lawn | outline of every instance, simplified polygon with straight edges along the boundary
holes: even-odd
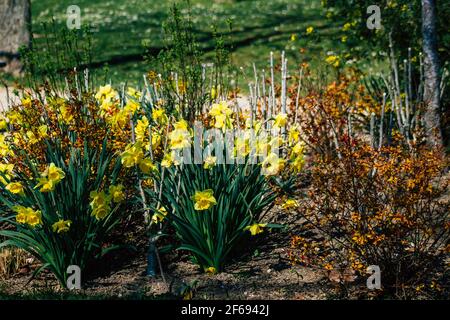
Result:
[[[191,15],[199,42],[208,52],[212,46],[212,26],[215,25],[233,44],[233,55],[234,63],[251,72],[253,62],[260,68],[266,67],[270,50],[278,54],[285,49],[290,58],[297,63],[309,61],[315,66],[332,47],[334,51],[339,48],[339,26],[325,17],[319,1],[297,0],[215,0],[211,1],[193,0],[191,4]],[[108,64],[112,80],[134,82],[141,79],[141,75],[153,67],[142,58],[145,43],[157,52],[162,46],[162,25],[168,14],[173,1],[131,0],[97,1],[79,0],[76,4],[80,7],[82,23],[93,26],[93,56],[96,67]],[[41,23],[54,18],[59,25],[65,26],[67,17],[67,7],[75,3],[68,0],[41,0],[32,2],[33,31],[38,39],[43,32]],[[307,36],[305,29],[310,26],[314,27],[314,33]],[[231,21],[232,33],[228,30],[227,21]],[[297,41],[290,41],[293,34],[297,36]],[[300,54],[301,47],[308,49]]]

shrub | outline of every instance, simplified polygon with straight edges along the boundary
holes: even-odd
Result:
[[[430,284],[441,264],[443,255],[449,252],[448,242],[450,237],[449,203],[443,201],[442,195],[448,190],[448,181],[441,177],[446,164],[439,152],[417,145],[410,147],[405,146],[404,141],[397,135],[395,144],[376,149],[356,138],[343,137],[340,142],[341,158],[329,157],[317,162],[313,169],[311,188],[308,193],[309,199],[305,200],[299,211],[308,222],[308,228],[318,234],[318,238],[293,237],[292,261],[303,263],[315,263],[328,270],[334,270],[364,274],[368,265],[377,265],[381,268],[383,293],[402,298],[409,297],[426,284]]]
[[[261,222],[264,211],[271,209],[278,194],[271,188],[267,179],[261,172],[261,166],[248,163],[240,165],[218,164],[209,169],[205,169],[203,164],[188,164],[179,169],[174,166],[165,170],[165,175],[162,179],[162,205],[170,214],[166,215],[168,221],[172,225],[181,244],[178,249],[190,251],[193,255],[197,264],[205,271],[216,273],[222,271],[225,264],[235,252],[237,245],[241,243],[247,235],[257,235],[266,228],[275,227],[275,225]],[[153,198],[157,198],[157,194],[153,194]]]
[[[39,165],[25,154],[24,170],[16,170],[8,177],[2,175],[7,184],[1,187],[0,200],[9,209],[3,212],[1,219],[16,228],[12,230],[0,230],[0,235],[7,239],[0,244],[0,247],[14,246],[27,251],[38,259],[43,265],[34,273],[37,274],[44,269],[50,269],[63,286],[66,286],[67,275],[66,270],[69,265],[78,265],[84,273],[83,278],[88,277],[93,261],[111,248],[105,248],[104,239],[118,223],[123,212],[118,210],[119,204],[123,199],[123,192],[116,183],[121,166],[112,153],[107,151],[105,139],[102,149],[89,149],[86,143],[84,150],[76,148],[63,149],[47,144],[47,150],[44,154],[46,169],[40,173]]]

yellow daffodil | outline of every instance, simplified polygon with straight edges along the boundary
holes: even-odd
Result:
[[[25,224],[25,223],[33,227],[38,226],[36,225],[42,224],[42,216],[41,211],[37,210],[33,210],[32,208],[29,208],[21,206],[16,206],[12,209],[16,212],[16,220],[18,223]]]
[[[154,108],[152,111],[152,119],[157,123],[161,125],[163,125],[167,123],[168,119],[164,109],[162,108]]]
[[[30,108],[32,104],[32,99],[28,96],[26,96],[21,99],[21,101],[22,105],[26,108]]]
[[[92,209],[92,214],[90,215],[94,216],[97,220],[100,220],[104,218],[109,214],[110,210],[109,201],[110,201],[110,197],[106,195],[104,191],[98,192],[93,190],[90,194],[90,201],[91,199],[90,205]]]
[[[244,136],[238,136],[235,141],[235,149],[234,149],[236,158],[237,157],[245,157],[250,154],[251,149],[248,138]]]
[[[280,206],[285,210],[287,210],[298,207],[298,202],[294,199],[288,199]]]
[[[125,150],[121,155],[121,161],[124,166],[124,167],[129,168],[139,164],[139,162],[143,159],[144,155],[142,148],[142,144],[140,142],[136,142],[138,143],[128,145]]]
[[[215,166],[217,159],[217,157],[212,156],[208,156],[204,161],[203,167],[208,170],[209,169],[213,168]]]
[[[138,120],[135,128],[136,140],[139,141],[143,142],[145,140],[149,137],[149,122],[147,117],[143,115],[142,119],[140,119]]]
[[[267,224],[266,223],[260,224],[262,223],[255,223],[252,225],[248,226],[243,229],[245,230],[247,230],[252,234],[250,235],[254,236],[263,232]]]
[[[70,124],[74,118],[74,117],[70,109],[66,105],[62,105],[60,108],[60,112],[61,118],[65,124]]]
[[[292,34],[290,38],[290,41],[293,42],[297,40],[298,38],[297,34]]]
[[[191,140],[190,135],[188,130],[180,128],[181,129],[176,129],[169,134],[170,146],[171,149],[182,149],[190,146],[190,142]]]
[[[38,127],[38,133],[40,138],[47,138],[48,136],[48,129],[47,125],[42,125]]]
[[[307,27],[306,32],[306,34],[310,34],[313,33],[314,29],[312,26],[308,26],[310,27]]]
[[[110,101],[116,97],[117,96],[117,92],[110,86],[112,85],[108,85],[104,86],[100,86],[99,90],[96,94],[95,97],[99,102]]]
[[[97,220],[101,220],[105,218],[109,213],[110,212],[110,208],[108,204],[103,204],[105,205],[100,205],[94,208],[91,215],[95,217]]]
[[[28,143],[32,145],[38,143],[39,141],[38,137],[36,137],[36,135],[30,130],[28,131],[27,131],[25,135],[26,135],[28,142]]]
[[[140,109],[140,104],[137,102],[133,100],[128,100],[124,107],[124,109],[123,111],[128,114],[133,114]]]
[[[55,222],[52,226],[53,232],[55,232],[59,234],[68,232],[72,223],[72,221],[70,220],[64,220],[60,219],[59,221]]]
[[[139,162],[139,167],[142,172],[146,174],[148,174],[153,171],[156,171],[157,168],[156,167],[153,163],[150,158],[145,158]]]
[[[109,195],[111,198],[113,202],[118,203],[124,200],[125,199],[125,195],[123,191],[123,186],[124,185],[120,184],[116,186],[112,185],[109,188]]]
[[[53,180],[49,180],[48,178],[44,177],[40,178],[37,178],[38,182],[38,184],[34,187],[35,189],[40,188],[39,192],[50,192],[54,190],[55,186],[55,184]]]
[[[217,202],[213,194],[213,190],[211,189],[206,189],[208,190],[200,191],[196,191],[194,195],[190,198],[194,201],[194,209],[197,210],[206,210],[217,204]]]
[[[290,143],[294,143],[299,141],[300,137],[300,128],[298,124],[295,124],[291,126],[291,127],[288,131],[288,140]]]
[[[163,207],[161,207],[157,212],[153,214],[152,219],[153,223],[155,223],[162,222],[165,218],[167,216],[167,212],[165,208]]]
[[[174,124],[174,129],[177,130],[188,130],[188,124],[186,120],[182,119],[178,121]]]
[[[4,185],[8,184],[7,180],[11,180],[11,176],[13,171],[14,165],[15,164],[0,163],[0,183]]]
[[[213,275],[217,273],[217,272],[216,268],[211,266],[212,267],[205,268],[205,273],[207,273]]]
[[[10,183],[6,185],[5,189],[10,192],[14,194],[24,195],[24,190],[23,185],[19,182],[10,182]]]
[[[136,99],[140,99],[141,97],[141,93],[134,88],[130,87],[128,87],[127,94],[128,95],[133,98]]]
[[[7,121],[5,117],[1,114],[0,115],[0,130],[6,130],[7,128]]]
[[[279,173],[283,168],[284,166],[285,160],[281,159],[279,156],[274,153],[270,153],[262,163],[263,173],[263,174],[268,175],[275,175]]]
[[[90,194],[90,200],[91,200],[90,204],[92,208],[97,207],[95,206],[103,205],[109,202],[110,200],[109,196],[103,191],[100,192],[96,191],[91,191]]]
[[[28,212],[28,208],[21,206],[16,206],[12,208],[16,213],[16,220],[18,223],[25,224],[27,220]]]
[[[42,177],[47,177],[47,179],[52,181],[52,182],[56,184],[60,182],[63,178],[64,180],[65,175],[64,171],[60,168],[57,167],[54,163],[50,163],[50,164],[42,174],[41,173]]]
[[[287,114],[281,113],[277,115],[276,114],[273,126],[274,128],[278,128],[285,127],[287,122]]]
[[[351,24],[351,23],[345,23],[343,26],[342,30],[345,31],[351,30],[350,29],[352,25]]]
[[[291,162],[290,165],[293,170],[297,173],[301,172],[302,168],[303,169],[305,161],[302,155],[298,155],[300,156],[296,156]]]
[[[213,104],[210,111],[209,110],[209,114],[214,120],[214,127],[220,129],[224,130],[228,128],[232,128],[232,124],[233,120],[231,117],[232,113],[233,113],[226,102],[223,101],[218,104]]]

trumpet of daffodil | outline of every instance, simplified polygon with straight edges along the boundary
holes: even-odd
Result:
[[[125,110],[121,110],[112,116],[106,119],[109,124],[111,124],[114,130],[121,130],[125,127],[129,120],[129,118],[130,112],[128,112],[124,109]]]
[[[60,219],[60,220],[56,222],[52,225],[52,229],[54,233],[55,232],[59,234],[68,232],[72,223],[72,221],[70,220],[64,220]]]
[[[95,95],[95,98],[101,103],[103,103],[105,101],[110,101],[116,97],[117,95],[117,91],[114,90],[111,86],[112,85],[108,85],[104,86],[100,86],[99,90],[98,91]]]
[[[141,93],[134,88],[130,87],[128,87],[127,94],[128,95],[133,98],[136,99],[140,99],[141,97]]]
[[[291,143],[295,143],[299,141],[300,135],[300,128],[298,124],[295,124],[291,126],[291,127],[288,131],[288,141]]]
[[[253,236],[254,236],[263,232],[267,224],[263,223],[255,223],[251,225],[244,228],[244,230],[248,230],[251,234]]]
[[[300,173],[303,168],[305,162],[303,156],[301,155],[297,156],[291,161],[291,167],[295,172]]]
[[[38,137],[30,130],[26,132],[26,136],[29,144],[33,144],[31,145],[38,143],[39,141]]]
[[[283,113],[279,113],[281,114],[276,115],[274,121],[273,127],[276,128],[278,128],[285,127],[287,122],[287,114]]]
[[[64,180],[65,175],[64,171],[60,168],[57,167],[54,163],[50,163],[50,164],[46,169],[41,175],[42,177],[46,177],[49,180],[54,181],[52,182],[56,184],[59,183],[63,178]]]
[[[71,111],[69,107],[64,104],[60,106],[60,113],[62,121],[66,124],[70,124],[74,118],[74,116]]]
[[[175,161],[174,152],[170,152],[172,153],[166,153],[163,158],[161,162],[161,166],[166,168],[170,168],[173,165],[178,165]]]
[[[42,125],[38,127],[38,133],[40,138],[47,138],[48,136],[48,129],[47,125]]]
[[[24,190],[23,185],[19,182],[10,182],[10,183],[6,185],[5,189],[10,192],[14,194],[24,195]]]
[[[14,165],[15,164],[0,163],[0,183],[4,185],[8,184],[7,183],[7,181],[11,180],[11,176],[13,171]]]
[[[0,156],[5,157],[10,154],[11,154],[11,151],[9,145],[6,141],[5,135],[4,134],[0,134]]]
[[[217,161],[217,157],[211,156],[207,156],[205,160],[204,161],[203,168],[207,170],[208,170],[214,167]]]
[[[213,275],[217,273],[217,272],[216,268],[211,266],[212,267],[205,268],[205,273],[207,273]]]
[[[249,140],[247,137],[243,136],[238,136],[235,140],[235,147],[234,149],[236,158],[237,157],[245,157],[250,154],[251,149]]]
[[[182,119],[178,121],[174,124],[174,129],[177,130],[188,130],[188,124],[186,120]]]
[[[120,184],[116,186],[112,185],[109,188],[109,196],[110,196],[112,201],[116,203],[118,203],[124,200],[125,199],[125,195],[123,191],[123,186],[124,185]]]
[[[107,118],[112,116],[116,114],[116,113],[120,111],[119,105],[114,101],[109,100],[105,100],[101,103],[99,113],[101,117]]]
[[[90,215],[94,216],[97,220],[100,220],[104,218],[109,214],[110,210],[109,202],[110,200],[109,196],[106,195],[104,191],[99,192],[95,191],[90,192],[90,197],[91,201],[90,203],[92,210],[92,214]]]
[[[145,158],[139,162],[139,167],[141,171],[145,174],[149,174],[151,172],[156,170],[157,169],[155,165],[153,163],[150,158]]]
[[[140,104],[137,102],[133,100],[128,100],[124,107],[123,111],[128,114],[133,114],[140,109]]]
[[[209,110],[209,115],[214,118],[214,122],[213,126],[216,128],[224,130],[228,128],[232,128],[232,124],[233,120],[231,116],[233,112],[232,111],[228,106],[226,102],[223,101],[218,104],[213,104],[210,111]]]
[[[153,223],[155,223],[162,222],[165,218],[167,216],[167,212],[165,208],[163,207],[161,207],[157,212],[153,214],[152,219]]]
[[[288,199],[280,206],[285,210],[286,210],[298,207],[298,202],[294,199]]]
[[[137,142],[137,143],[128,145],[125,150],[121,155],[121,161],[123,165],[127,168],[129,168],[139,164],[139,162],[143,159],[144,155],[141,142]]]
[[[262,163],[262,169],[263,174],[268,175],[275,175],[279,173],[283,168],[284,166],[285,160],[281,159],[278,155],[274,153],[270,153]]]
[[[16,212],[16,220],[18,223],[31,225],[29,226],[34,227],[40,224],[42,224],[42,216],[41,211],[37,210],[33,210],[32,208],[29,208],[21,206],[16,206],[12,209]]]
[[[163,125],[167,123],[168,119],[164,109],[162,108],[154,108],[152,111],[152,120],[161,125]]]
[[[292,154],[299,155],[303,155],[304,151],[304,148],[305,146],[303,142],[300,142],[296,143],[292,149]]]
[[[32,104],[32,99],[28,96],[24,97],[21,100],[22,105],[26,108],[30,108]]]
[[[137,141],[141,141],[142,142],[149,136],[148,131],[149,133],[149,121],[147,117],[143,115],[142,119],[140,119],[138,120],[135,128],[135,132]]]
[[[0,117],[0,130],[6,130],[7,128],[7,122],[5,118],[5,116],[4,118],[1,114]]]
[[[38,182],[38,184],[34,187],[35,189],[40,188],[39,192],[51,192],[54,190],[55,186],[55,184],[53,180],[49,180],[48,178],[44,177],[40,178],[37,178]]]
[[[169,134],[170,146],[171,149],[182,149],[190,146],[191,139],[190,134],[188,130],[183,128],[179,128],[181,129],[176,129],[174,130]]]
[[[194,202],[194,209],[200,211],[202,210],[206,210],[217,204],[217,202],[213,194],[213,190],[211,189],[206,189],[208,190],[200,191],[196,191],[195,193],[191,198]]]

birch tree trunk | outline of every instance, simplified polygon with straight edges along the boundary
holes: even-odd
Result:
[[[422,0],[422,28],[423,44],[425,89],[424,94],[424,100],[426,107],[424,118],[424,122],[426,131],[427,141],[431,146],[443,147],[443,138],[441,124],[440,95],[440,69],[437,48],[436,25],[436,0]]]
[[[6,64],[0,70],[17,75],[19,74],[22,68],[19,58],[19,48],[23,46],[29,46],[31,41],[31,11],[30,0],[0,0],[0,64]]]

